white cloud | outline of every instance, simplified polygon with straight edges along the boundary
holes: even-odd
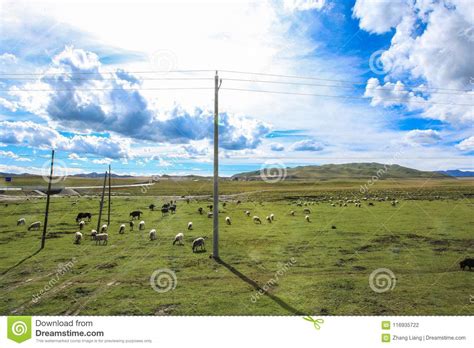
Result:
[[[285,147],[282,144],[278,143],[274,143],[270,144],[270,147],[272,151],[274,151],[279,152],[284,151]]]
[[[0,157],[5,157],[10,158],[16,161],[22,161],[24,162],[29,161],[27,162],[31,161],[31,159],[19,156],[11,151],[6,151],[0,150]]]
[[[319,143],[314,140],[308,139],[309,140],[304,140],[297,142],[292,146],[292,150],[295,151],[321,151],[324,149],[323,145]]]
[[[293,11],[298,10],[296,11],[316,10],[320,10],[324,7],[325,3],[325,0],[285,0],[284,3],[284,7],[288,10]]]
[[[416,130],[412,130],[407,133],[405,139],[410,143],[412,143],[422,145],[432,145],[437,143],[441,141],[441,136],[439,132],[435,130],[429,129],[425,130],[421,130],[415,129]]]
[[[458,144],[456,146],[459,150],[468,152],[473,151],[474,151],[474,136],[472,136],[463,140]]]
[[[92,163],[97,164],[110,164],[114,161],[110,159],[94,159],[93,158]]]
[[[9,53],[4,53],[0,55],[0,64],[12,64],[17,62],[18,61],[17,57],[13,54]]]
[[[399,24],[403,16],[407,14],[410,8],[407,0],[396,0],[392,1],[386,0],[357,0],[353,9],[353,16],[360,20],[359,27],[369,32],[380,34],[387,32]]]

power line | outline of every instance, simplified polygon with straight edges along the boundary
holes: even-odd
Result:
[[[122,72],[126,73],[135,74],[150,74],[154,73],[158,74],[177,73],[202,72],[214,72],[214,69],[202,69],[200,70],[162,70],[134,71],[110,71],[88,72],[55,72],[47,73],[49,72],[39,73],[12,73],[0,72],[0,76],[46,76],[53,75],[51,76],[58,75],[92,75],[111,74],[122,73]]]
[[[122,91],[130,91],[153,90],[199,90],[214,89],[211,87],[159,87],[155,88],[147,87],[148,88],[142,87],[138,87],[136,88],[76,88],[54,89],[55,88],[49,89],[22,89],[16,90],[4,89],[0,89],[0,92],[43,92],[66,91],[117,91],[115,90]]]
[[[196,77],[190,78],[171,78],[159,77],[161,78],[147,77],[144,78],[139,76],[140,80],[146,81],[153,80],[175,80],[179,81],[194,80],[213,80],[213,78]],[[116,81],[116,79],[114,78],[70,78],[66,81]],[[19,80],[24,81],[22,80],[31,81],[37,81],[38,79],[39,78],[28,77],[24,78],[22,77],[18,78],[16,77],[10,78],[0,77],[0,81],[3,80],[8,80],[6,81],[13,80]]]
[[[337,95],[318,94],[312,93],[289,92],[281,91],[258,90],[252,89],[234,88],[226,87],[222,87],[223,90],[243,91],[260,93],[279,94],[290,95],[311,96],[326,97],[348,99],[354,99],[367,100],[368,97],[349,96]],[[397,101],[401,103],[410,103],[429,104],[434,105],[467,106],[471,107],[474,106],[473,104],[446,103],[439,102],[425,101],[408,101],[398,98],[380,98],[384,101]]]

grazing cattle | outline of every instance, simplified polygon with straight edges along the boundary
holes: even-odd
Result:
[[[306,214],[305,219],[307,222],[310,222],[310,217],[311,216],[307,215]]]
[[[119,228],[119,234],[124,234],[125,232],[125,224],[121,224]]]
[[[139,230],[144,230],[145,226],[145,222],[142,220],[141,222],[140,220],[139,226]]]
[[[199,247],[201,251],[205,251],[205,242],[204,238],[200,237],[196,239],[195,239],[192,244],[192,249],[193,253],[196,252]]]
[[[257,216],[253,216],[253,221],[254,223],[258,223],[260,224],[262,223],[260,218]]]
[[[74,240],[74,244],[80,244],[81,240],[82,240],[82,236],[83,236],[81,232],[76,232],[75,235]]]
[[[271,213],[270,216],[271,221],[274,221],[275,219],[275,217],[273,213]]]
[[[95,238],[96,244],[100,245],[102,241],[103,243],[101,244],[105,245],[108,244],[108,234],[106,233],[98,233],[100,234],[96,234]]]
[[[82,219],[86,219],[87,217],[88,221],[91,221],[92,214],[87,212],[83,213],[78,213],[77,217],[76,218],[76,222],[79,223]]]
[[[176,207],[177,209],[176,205],[172,205],[169,207],[169,210],[173,215],[176,211]]]
[[[180,245],[184,245],[183,241],[184,239],[184,235],[183,233],[179,233],[174,237],[173,244],[174,246],[177,242]]]
[[[213,217],[213,213],[212,212],[208,212],[207,215],[208,219],[209,218]]]
[[[165,208],[161,208],[162,216],[164,216],[168,214],[169,212],[169,208],[167,207]]]
[[[128,215],[133,219],[140,219],[142,213],[143,215],[143,212],[139,211],[133,211]]]
[[[150,230],[149,235],[150,241],[156,240],[157,238],[156,234],[156,230],[155,229],[151,229],[153,230]]]
[[[231,225],[231,218],[227,216],[225,219],[227,225]]]
[[[39,230],[40,226],[41,228],[41,223],[40,221],[36,221],[29,225],[28,230],[28,231],[33,229],[35,230]]]
[[[203,209],[204,208],[200,207],[198,209],[199,214],[202,215],[203,213]]]
[[[85,225],[85,221],[80,221],[79,224],[79,229],[82,230],[83,229]]]
[[[150,210],[154,211],[154,208],[157,207],[153,204],[150,204],[149,207]]]
[[[470,258],[467,258],[465,259],[459,263],[460,265],[460,267],[463,271],[468,266],[470,271],[473,266],[474,268],[474,259]]]
[[[193,223],[192,222],[188,222],[187,228],[188,230],[192,230],[193,228]]]
[[[246,210],[248,211],[245,211],[245,215],[249,217],[250,215],[250,211]]]
[[[26,222],[25,218],[21,218],[17,220],[17,226],[24,225],[26,224]]]
[[[100,234],[101,233],[103,234],[107,232],[108,228],[109,227],[105,224],[103,224],[100,230]]]
[[[130,230],[131,231],[133,231],[134,227],[134,222],[132,221],[129,222]]]

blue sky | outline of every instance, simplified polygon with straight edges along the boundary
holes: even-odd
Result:
[[[423,170],[473,169],[474,139],[472,128],[473,122],[472,64],[474,48],[472,4],[467,0],[381,2],[372,0],[352,1],[285,1],[193,3],[144,1],[139,4],[98,1],[84,3],[0,1],[2,26],[0,38],[0,172],[43,172],[51,148],[55,148],[64,171],[75,173],[105,170],[107,163],[121,174],[211,174],[212,167],[213,70],[218,69],[223,82],[220,94],[221,174],[227,175],[274,164],[294,165],[358,162],[396,163]]]

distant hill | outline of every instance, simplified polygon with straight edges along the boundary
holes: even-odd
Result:
[[[438,171],[438,173],[439,173],[447,175],[454,177],[474,177],[474,171],[467,171],[457,170],[458,169],[454,170]]]
[[[396,178],[447,178],[451,177],[443,173],[424,171],[420,171],[415,169],[409,168],[394,164],[392,165],[386,165],[378,163],[348,163],[346,164],[336,164],[300,166],[292,168],[286,168],[286,179],[313,179],[362,178],[370,178],[376,175],[379,179]],[[231,179],[238,180],[261,180],[261,171],[246,172],[234,175]],[[269,173],[277,172],[277,170],[266,170],[264,174]]]
[[[86,173],[71,175],[73,177],[92,178],[102,178],[104,177],[104,173],[90,172],[92,173]],[[111,177],[120,178],[131,178],[134,176],[128,175],[120,175],[112,173],[111,176]]]

